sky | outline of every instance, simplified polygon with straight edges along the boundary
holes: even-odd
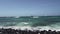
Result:
[[[60,17],[60,0],[0,0],[0,16],[55,16],[59,15]]]

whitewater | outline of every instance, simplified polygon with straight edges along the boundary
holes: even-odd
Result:
[[[16,29],[20,30],[18,29],[25,30],[26,29],[34,31],[32,30],[50,30],[54,31],[52,30],[60,31],[60,16],[40,16],[38,17],[32,17],[34,18],[30,17],[24,17],[16,18],[12,17],[14,18],[9,17],[5,17],[1,18],[0,16],[0,28],[8,28]]]

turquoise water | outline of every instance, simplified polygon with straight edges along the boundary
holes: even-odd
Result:
[[[12,17],[0,17],[0,26],[46,26],[58,23],[60,23],[60,16],[41,16],[37,17],[33,18],[35,17],[22,17],[18,18]]]
[[[49,27],[52,28],[60,29],[60,16],[39,16],[35,17],[31,16],[24,17],[26,16],[22,17],[18,17],[20,18],[12,17],[0,17],[0,26],[27,26],[36,27],[40,26],[41,27],[45,27],[45,25],[48,29]]]

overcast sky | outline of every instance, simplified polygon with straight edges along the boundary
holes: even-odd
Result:
[[[60,0],[0,0],[0,16],[47,16],[56,15],[60,15]]]

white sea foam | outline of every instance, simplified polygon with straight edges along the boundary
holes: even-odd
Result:
[[[30,23],[24,22],[21,23],[25,24],[29,24]]]
[[[38,16],[34,16],[33,18],[40,18]]]
[[[25,26],[10,26],[6,27],[4,26],[0,26],[0,28],[3,28],[8,29],[9,28],[16,29],[20,30],[19,29],[23,30],[27,29],[28,30],[33,30],[31,31],[36,30],[41,30],[39,31],[44,30],[48,30],[46,31],[51,30],[54,31],[52,30],[60,31],[60,28],[55,27],[57,28],[55,28],[50,26],[39,26],[35,27]]]
[[[17,27],[17,25],[15,26],[0,26],[0,28],[4,28],[9,29],[7,28],[17,29],[26,30],[24,29],[33,30],[31,31],[36,30],[50,30],[54,31],[52,30],[60,31],[60,23],[58,23],[46,26],[41,26],[33,27],[26,25],[28,26],[20,26],[21,22]],[[24,22],[21,23],[23,24],[28,24],[30,23]]]

